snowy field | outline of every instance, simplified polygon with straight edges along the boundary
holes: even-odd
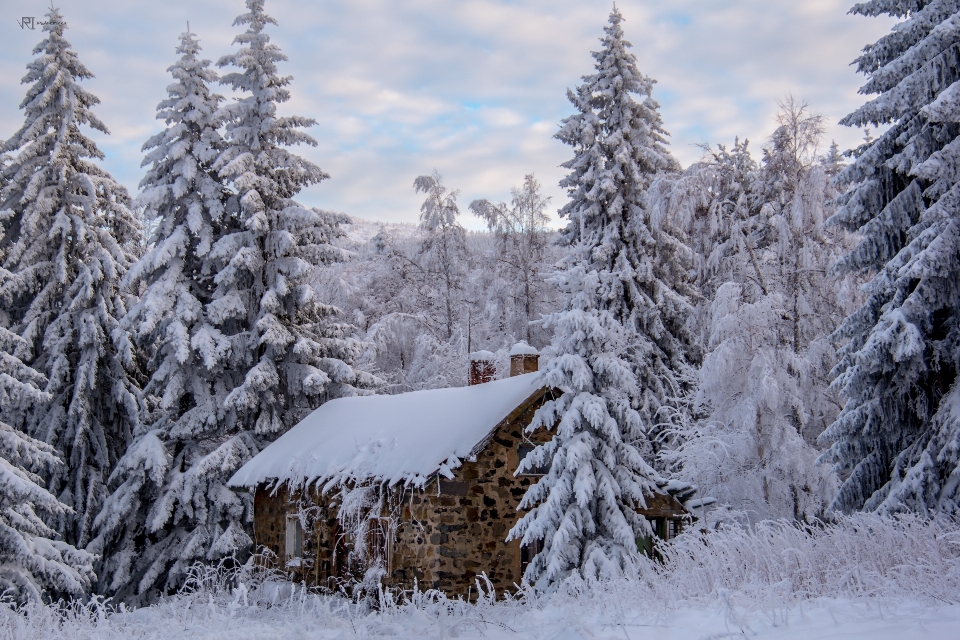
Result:
[[[212,571],[199,575],[190,591],[151,607],[130,611],[97,604],[65,610],[38,607],[19,612],[0,608],[0,637],[85,639],[262,638],[333,639],[372,638],[458,638],[568,640],[584,638],[685,640],[741,637],[758,639],[829,638],[957,640],[960,636],[960,527],[954,522],[930,523],[914,518],[895,520],[859,515],[829,528],[804,530],[785,524],[763,523],[753,531],[731,528],[707,535],[685,534],[665,548],[664,562],[644,565],[638,579],[600,585],[568,580],[557,592],[543,596],[529,592],[506,600],[481,588],[468,603],[427,592],[391,601],[386,597],[358,602],[343,597],[315,595],[253,575],[234,577],[234,588],[226,587],[225,576]]]
[[[4,638],[125,639],[306,639],[314,640],[366,638],[459,638],[555,640],[604,639],[716,640],[737,637],[769,639],[861,638],[865,640],[955,640],[960,637],[960,605],[897,599],[814,599],[785,610],[767,610],[751,607],[731,606],[722,599],[658,611],[619,606],[613,597],[604,603],[551,602],[549,598],[527,607],[510,604],[450,606],[446,612],[437,607],[409,607],[386,613],[359,614],[342,601],[306,598],[291,606],[269,607],[214,600],[187,599],[99,619],[68,620],[60,624],[49,618],[4,620]]]

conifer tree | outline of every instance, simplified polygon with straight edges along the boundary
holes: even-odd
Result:
[[[238,53],[223,57],[217,64],[241,69],[223,76],[220,82],[245,95],[224,107],[226,148],[213,165],[236,192],[240,228],[215,242],[210,257],[221,265],[216,278],[217,288],[208,309],[230,347],[231,367],[243,373],[243,378],[229,393],[224,404],[244,430],[267,442],[274,439],[326,400],[356,393],[357,387],[373,384],[376,380],[349,365],[359,353],[359,344],[344,337],[350,328],[333,320],[339,310],[323,303],[306,278],[313,267],[343,259],[346,254],[331,243],[339,234],[343,216],[317,209],[307,209],[292,199],[302,188],[329,178],[319,167],[285,149],[290,145],[317,143],[302,130],[315,122],[298,116],[278,117],[276,105],[288,101],[290,77],[278,76],[276,63],[287,59],[263,30],[276,21],[264,12],[262,0],[246,0],[249,12],[238,17],[234,24],[249,26],[234,42],[241,45]]]
[[[111,478],[112,493],[96,521],[96,537],[88,547],[100,556],[98,591],[125,600],[149,600],[160,589],[176,588],[194,561],[215,561],[251,541],[231,523],[243,520],[249,505],[217,482],[222,471],[212,471],[213,480],[201,473],[201,461],[215,449],[229,424],[223,400],[240,379],[224,365],[227,348],[211,348],[211,336],[221,337],[209,313],[219,264],[209,257],[215,241],[238,229],[235,216],[225,212],[229,194],[212,165],[225,147],[218,130],[220,97],[208,87],[218,79],[208,60],[199,59],[200,47],[193,33],[183,32],[177,52],[181,57],[169,70],[176,81],[168,87],[168,97],[158,105],[157,115],[168,127],[145,143],[147,174],[141,182],[138,203],[155,226],[150,248],[133,266],[126,277],[130,286],[143,286],[143,295],[122,321],[139,347],[149,355],[148,368],[154,373],[144,389],[151,409]]]
[[[275,21],[263,12],[263,1],[248,0],[248,11],[234,22],[249,28],[235,39],[241,50],[220,60],[220,66],[235,65],[242,69],[220,79],[243,95],[215,112],[219,97],[211,95],[205,84],[215,78],[205,62],[196,61],[196,44],[185,35],[180,62],[171,69],[178,80],[157,116],[168,121],[168,130],[148,143],[152,167],[144,182],[144,202],[160,217],[157,248],[146,256],[132,275],[149,283],[144,303],[130,314],[143,339],[158,335],[157,370],[149,389],[160,394],[157,418],[132,447],[117,473],[124,480],[102,518],[103,544],[121,539],[125,554],[112,563],[108,590],[140,603],[180,586],[191,564],[232,557],[240,561],[250,549],[251,497],[230,491],[225,483],[242,464],[325,400],[351,394],[373,380],[349,366],[359,347],[344,336],[348,328],[333,321],[336,309],[322,303],[308,282],[309,270],[343,256],[330,242],[339,234],[339,215],[304,208],[292,199],[300,189],[328,177],[317,167],[283,148],[289,144],[316,143],[300,129],[313,123],[300,117],[277,117],[276,105],[289,99],[289,78],[277,76],[276,62],[286,59],[262,29]],[[138,528],[123,522],[128,500],[152,501],[142,528],[149,538],[142,555],[136,547]],[[215,131],[219,123],[226,124],[222,141]]]
[[[67,542],[83,547],[89,539],[92,523],[107,494],[106,480],[138,424],[139,392],[129,372],[134,368],[133,349],[118,326],[129,301],[119,286],[131,259],[131,249],[139,234],[139,224],[130,211],[128,193],[94,162],[104,155],[79,128],[85,125],[107,134],[107,129],[91,110],[100,100],[80,86],[78,81],[92,77],[63,36],[67,26],[57,9],[49,10],[44,28],[48,36],[33,50],[37,55],[22,82],[31,84],[21,105],[25,115],[24,125],[2,146],[11,159],[3,171],[5,184],[0,199],[4,233],[0,245],[0,306],[5,310],[8,329],[25,342],[23,362],[47,378],[44,390],[50,400],[8,419],[9,407],[0,407],[0,417],[15,429],[53,445],[65,464],[51,467],[47,488],[71,509],[58,512],[62,519],[56,526]]]
[[[861,234],[861,242],[840,261],[837,271],[873,276],[865,288],[867,302],[845,320],[835,336],[847,342],[840,350],[834,385],[848,399],[839,417],[820,437],[831,449],[823,456],[845,479],[832,505],[838,511],[864,510],[893,511],[903,510],[957,512],[960,487],[960,416],[956,378],[960,356],[960,328],[958,324],[960,245],[957,217],[960,194],[957,175],[960,123],[960,37],[955,25],[960,7],[952,0],[873,0],[855,5],[851,12],[869,16],[884,14],[904,19],[892,32],[866,48],[857,61],[859,70],[870,77],[860,92],[876,96],[841,122],[860,127],[891,125],[882,135],[856,148],[854,162],[839,173],[839,180],[848,187],[831,222]]]
[[[358,344],[344,336],[349,328],[334,321],[337,309],[322,303],[307,279],[312,269],[344,256],[330,241],[339,234],[340,215],[304,208],[292,199],[301,188],[328,178],[319,168],[285,149],[289,144],[317,144],[301,130],[314,121],[277,115],[277,104],[288,101],[290,78],[277,75],[276,63],[286,59],[263,30],[275,21],[264,13],[262,0],[247,0],[248,11],[234,22],[249,28],[235,39],[241,49],[218,63],[240,67],[220,80],[242,96],[213,113],[217,97],[210,95],[204,83],[212,78],[204,63],[196,61],[189,37],[183,45],[184,56],[173,71],[181,82],[171,87],[170,101],[161,104],[159,117],[170,121],[167,131],[149,142],[151,170],[145,180],[144,203],[160,217],[157,246],[131,276],[148,283],[146,301],[130,314],[139,338],[158,336],[157,370],[149,388],[161,394],[156,419],[135,443],[118,469],[117,481],[122,483],[102,517],[99,544],[126,543],[124,553],[111,562],[108,590],[141,603],[179,586],[193,562],[210,562],[229,557],[239,560],[250,550],[251,499],[230,491],[225,483],[244,462],[327,399],[349,395],[376,381],[348,365],[358,354]],[[128,500],[152,500],[143,529],[148,537],[142,556],[137,547],[138,523],[122,523]],[[225,128],[222,142],[214,131],[221,121]],[[175,298],[173,310],[162,308]]]
[[[685,377],[690,376],[690,346],[683,319],[690,310],[687,271],[688,250],[648,208],[646,192],[657,173],[679,168],[665,147],[666,135],[651,94],[653,81],[641,75],[621,29],[622,16],[615,8],[609,19],[601,51],[594,53],[596,70],[569,98],[579,112],[564,120],[556,137],[574,148],[574,158],[563,165],[571,171],[562,182],[571,199],[559,213],[570,221],[561,236],[572,252],[554,279],[571,300],[565,309],[545,319],[555,330],[552,348],[557,354],[544,371],[544,383],[563,392],[540,409],[529,428],[556,428],[556,437],[527,456],[520,467],[550,466],[549,472],[525,494],[520,508],[529,510],[509,534],[526,546],[541,541],[544,548],[527,567],[526,580],[548,585],[576,571],[592,579],[628,574],[636,567],[638,537],[650,535],[649,523],[635,512],[663,479],[651,465],[656,430],[671,419],[671,403],[686,392]]]
[[[49,402],[50,396],[42,390],[48,380],[42,374],[23,364],[20,358],[28,355],[30,345],[21,337],[0,326],[0,424],[0,592],[19,603],[68,596],[82,596],[89,588],[93,577],[92,556],[62,541],[50,525],[68,514],[69,509],[43,487],[43,477],[60,468],[62,463],[51,446],[28,436],[6,423],[5,418],[17,420],[39,405]]]

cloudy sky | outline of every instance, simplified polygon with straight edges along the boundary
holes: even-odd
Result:
[[[280,24],[268,32],[289,58],[280,70],[293,76],[292,99],[280,112],[314,118],[317,147],[302,150],[333,177],[301,194],[301,202],[373,220],[416,221],[421,198],[411,189],[415,176],[438,169],[449,186],[460,190],[462,210],[473,198],[509,199],[509,188],[534,171],[559,208],[565,194],[556,186],[570,150],[552,138],[561,119],[572,112],[564,93],[592,69],[592,57],[611,7],[610,0],[267,0],[267,10]],[[864,100],[856,93],[863,80],[850,65],[860,49],[890,29],[892,20],[845,15],[853,0],[618,0],[642,72],[658,80],[655,91],[675,155],[685,166],[699,158],[699,143],[730,143],[736,135],[750,139],[756,156],[772,130],[778,100],[791,93],[825,115],[829,134],[845,149],[857,144],[864,134],[835,124]],[[233,51],[234,18],[244,10],[242,0],[58,0],[75,50],[96,77],[85,84],[103,101],[96,112],[112,131],[110,136],[94,136],[106,154],[105,167],[134,192],[141,176],[141,144],[161,126],[154,118],[156,104],[164,97],[177,40],[188,21],[211,60]],[[43,16],[47,0],[4,0],[0,45],[0,139],[20,127],[21,76],[42,33],[19,27],[20,16]],[[464,223],[472,229],[482,224],[465,212]]]

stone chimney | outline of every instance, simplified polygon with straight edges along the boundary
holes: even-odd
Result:
[[[525,342],[519,342],[513,346],[510,352],[510,377],[538,371],[539,355],[538,351]]]
[[[475,385],[493,381],[496,377],[496,371],[495,354],[489,351],[482,350],[470,354],[470,362],[469,385]]]

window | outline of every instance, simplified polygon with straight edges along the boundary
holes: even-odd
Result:
[[[300,521],[299,516],[295,514],[288,514],[286,517],[286,523],[285,556],[288,560],[302,557],[302,543],[303,533]]]
[[[670,540],[676,537],[682,531],[682,520],[675,518],[654,517],[648,519],[654,536],[647,536],[637,539],[638,550],[649,557],[659,557],[656,550],[656,539],[666,540]]]
[[[548,462],[544,465],[538,466],[523,473],[523,475],[543,476],[549,472],[551,464]],[[537,445],[531,444],[521,444],[518,448],[518,453],[519,461],[523,460],[535,449]]]
[[[543,540],[536,540],[532,545],[521,546],[520,551],[520,573],[521,579],[527,567],[533,560],[535,556],[543,550]]]
[[[667,522],[667,535],[666,539],[669,540],[674,539],[680,533],[681,529],[681,521],[678,519],[668,519]]]
[[[657,546],[656,539],[664,539],[667,532],[667,525],[665,519],[661,517],[647,518],[653,535],[637,538],[638,551],[651,558],[660,557],[655,547]]]

